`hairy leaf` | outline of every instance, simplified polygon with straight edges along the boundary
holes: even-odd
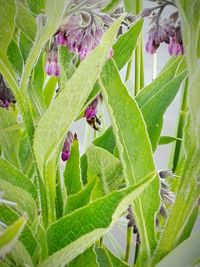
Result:
[[[151,147],[143,118],[136,103],[128,94],[127,90],[121,80],[115,65],[112,61],[106,62],[106,64],[101,76],[103,91],[111,118],[113,128],[120,156],[124,169],[124,173],[129,184],[136,184],[141,181],[152,172],[155,172],[155,167]],[[151,260],[151,255],[156,245],[154,222],[155,215],[160,205],[159,186],[159,180],[157,176],[147,190],[149,191],[144,191],[142,195],[133,203],[134,212],[141,239],[141,244],[138,259],[138,266],[142,266],[150,264]]]

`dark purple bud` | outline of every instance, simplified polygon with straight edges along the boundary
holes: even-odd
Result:
[[[16,102],[13,95],[11,91],[7,86],[4,80],[2,75],[0,73],[0,107],[5,108],[7,109],[12,101],[12,103],[15,103]]]
[[[65,161],[69,160],[70,156],[70,152],[62,152],[61,157],[63,161]]]
[[[51,76],[51,75],[56,77],[60,75],[60,68],[58,62],[58,53],[57,48],[53,48],[52,50],[48,52],[46,60],[45,67],[44,66],[45,71],[47,74],[47,75]]]

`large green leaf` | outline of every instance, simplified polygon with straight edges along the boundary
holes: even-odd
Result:
[[[195,262],[199,259],[200,255],[199,249],[200,247],[200,230],[196,231],[187,239],[177,247],[168,255],[160,262],[155,266],[158,267],[167,267],[171,266],[180,267],[187,267],[195,265]]]
[[[22,4],[20,0],[17,0],[16,3],[17,3],[16,8],[17,6],[17,11],[15,20],[16,24],[24,33],[32,42],[34,41],[36,34],[36,29],[37,29],[35,17],[32,15],[26,6]]]
[[[151,140],[152,148],[154,150],[156,149],[159,139],[162,128],[163,122],[163,116],[165,112],[175,97],[179,89],[182,82],[188,73],[184,72],[183,72],[176,77],[167,84],[159,89],[157,92],[152,94],[150,98],[146,101],[144,105],[141,106],[139,105],[140,108],[147,126],[147,128],[150,140]],[[150,112],[150,111],[154,111],[155,112]]]
[[[45,1],[43,0],[38,1],[30,0],[26,0],[27,4],[29,8],[33,13],[38,14],[44,13],[45,3]]]
[[[19,242],[20,241],[23,243],[27,250],[30,255],[33,256],[37,247],[37,242],[33,234],[28,225],[26,225],[24,229],[19,238]],[[0,208],[0,222],[1,220],[4,224],[9,225],[13,224],[19,217],[19,216],[14,210],[9,207],[5,205],[1,205]]]
[[[70,158],[67,162],[65,168],[63,176],[64,176],[64,181],[67,193],[68,196],[76,193],[82,189],[82,184],[80,172],[80,157],[78,140],[76,139],[74,139],[71,149],[70,156]]]
[[[101,41],[100,45],[95,49],[91,53],[80,65],[73,76],[68,82],[63,90],[59,95],[54,102],[51,107],[42,118],[40,122],[36,131],[34,142],[35,153],[40,171],[43,173],[43,165],[44,163],[48,164],[48,160],[53,155],[60,145],[63,140],[67,130],[69,126],[72,121],[78,114],[83,104],[90,92],[96,80],[107,57],[108,50],[112,45],[116,33],[121,21],[121,18],[113,24],[113,25],[105,34]],[[101,54],[101,57],[98,55]]]
[[[23,229],[26,222],[26,216],[22,216],[24,217],[19,218],[16,222],[6,228],[2,234],[1,232],[0,245],[0,257],[4,256],[4,255],[10,251],[15,244],[16,241],[20,235]]]
[[[119,189],[123,182],[124,182],[123,177],[123,172],[120,160],[113,156],[112,154],[105,150],[101,148],[91,145],[86,152],[88,161],[88,172],[87,176],[88,178],[88,182],[92,181],[94,179],[98,180],[94,190],[92,194],[93,199],[95,199],[103,196],[115,190]]]
[[[18,168],[19,164],[18,157],[18,152],[20,137],[21,137],[19,129],[11,132],[4,132],[4,129],[11,126],[16,124],[16,117],[15,117],[13,112],[9,110],[7,110],[0,108],[0,143],[3,153],[5,159],[10,160],[8,161]]]
[[[34,200],[31,195],[21,188],[14,185],[6,181],[1,179],[0,184],[0,191],[3,192],[4,192],[4,198],[16,203],[16,207],[14,207],[22,213],[25,211],[26,211],[29,217],[30,221],[34,222],[36,220],[37,216],[37,209],[36,204]]]
[[[50,226],[47,231],[47,240],[50,257],[39,266],[45,267],[56,267],[61,264],[66,264],[69,262],[88,248],[105,233],[107,228],[120,216],[132,199],[136,198],[145,188],[149,187],[150,183],[156,178],[154,174],[149,180],[149,176],[138,186],[132,186],[125,190],[112,192],[112,193],[100,199],[96,200],[87,206],[79,209],[71,214],[65,216]]]
[[[12,38],[14,30],[14,17],[16,12],[15,1],[13,0],[1,0],[0,3],[1,8],[0,11],[0,26],[1,24],[0,33],[0,54],[5,54],[8,46]]]
[[[34,199],[38,198],[37,197],[37,191],[33,183],[17,169],[13,166],[7,161],[1,158],[0,159],[0,180],[4,180],[12,184],[13,185],[21,188],[28,192],[30,194],[31,194]]]
[[[143,22],[144,21],[140,20],[130,28],[127,32],[122,35],[114,45],[113,47],[114,55],[114,60],[118,68],[119,69],[120,69],[132,58],[133,52],[135,48],[137,43],[137,39],[142,29]]]
[[[112,61],[107,62],[101,75],[101,79],[104,95],[107,103],[110,116],[117,143],[120,156],[124,169],[124,173],[129,184],[136,184],[141,181],[152,172],[155,172],[155,168],[152,151],[144,121],[136,102],[129,96],[126,88],[122,82],[116,67]],[[160,205],[159,186],[159,180],[157,176],[152,182],[147,191],[144,191],[142,195],[133,203],[134,212],[141,239],[141,244],[138,259],[138,266],[148,266],[151,261],[151,255],[156,245],[155,230],[154,224],[155,216]]]

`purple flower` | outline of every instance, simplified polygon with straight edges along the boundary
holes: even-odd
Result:
[[[94,128],[94,130],[97,130],[97,132],[100,128],[101,122],[99,118],[97,116],[97,110],[98,100],[99,96],[95,98],[87,108],[84,114],[84,118],[85,117],[88,124]]]
[[[68,130],[67,137],[65,139],[62,150],[61,157],[62,160],[65,161],[69,160],[70,157],[71,145],[74,139],[75,135],[74,135],[69,131]]]
[[[66,45],[70,51],[79,54],[81,60],[83,60],[100,42],[104,32],[103,24],[104,16],[100,16],[97,20],[97,17],[92,15],[73,14],[69,19],[67,23],[61,27],[56,36],[57,42],[60,45]],[[86,21],[86,25],[82,24],[85,19]],[[108,16],[106,17],[108,21]],[[100,22],[101,19],[101,24]]]
[[[182,38],[180,26],[177,26],[175,29],[174,33],[170,38],[168,49],[170,55],[176,55],[176,56],[180,54],[183,55],[184,53],[184,48]]]
[[[16,102],[12,93],[10,89],[9,89],[4,81],[3,77],[0,73],[0,107],[7,109],[12,101],[12,103],[15,103]]]
[[[167,37],[167,34],[165,30],[160,26],[158,26],[157,29],[153,29],[150,31],[149,38],[146,45],[146,51],[151,54],[157,53],[156,52],[158,48],[162,42],[166,41]]]
[[[45,67],[45,71],[49,76],[51,75],[56,77],[59,76],[60,72],[60,68],[58,62],[58,53],[57,49],[53,48],[52,50],[48,52],[46,61],[45,65],[44,69]]]

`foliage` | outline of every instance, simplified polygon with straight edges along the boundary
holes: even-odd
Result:
[[[131,237],[136,237],[136,245],[132,244],[134,252],[134,266],[195,266],[199,261],[199,233],[194,226],[197,220],[200,191],[199,181],[200,162],[200,70],[199,63],[200,17],[199,0],[162,1],[151,9],[142,11],[142,0],[114,0],[98,1],[90,0],[82,1],[78,0],[42,1],[0,0],[0,189],[0,238],[0,266],[77,267],[82,266],[100,267],[131,266],[130,254]],[[175,13],[170,17],[179,39],[169,35],[169,53],[178,57],[172,57],[163,69],[151,83],[144,85],[145,68],[143,61],[142,31],[145,18],[154,10],[158,10],[156,23],[159,27],[151,29],[146,47],[147,52],[154,54],[163,40],[155,39],[162,27],[159,17],[167,4],[177,8],[181,25],[176,26]],[[177,131],[173,136],[161,136],[166,111],[180,90],[182,94]],[[113,227],[121,223],[127,232],[127,245],[120,257],[111,250],[106,239]],[[172,145],[170,160],[174,174],[168,171],[158,172],[154,160],[154,153],[160,145]],[[83,146],[81,136],[69,131],[76,127],[77,123],[84,123],[93,135],[92,141],[87,130]],[[165,176],[177,176],[168,179],[173,195],[164,181]],[[129,87],[134,63],[134,86]],[[105,112],[110,118],[108,127],[104,124]],[[124,82],[121,73],[126,69],[126,77]],[[116,249],[120,246],[113,242],[112,246]],[[163,199],[163,194],[168,200],[167,205]],[[161,216],[164,208],[165,219]]]

